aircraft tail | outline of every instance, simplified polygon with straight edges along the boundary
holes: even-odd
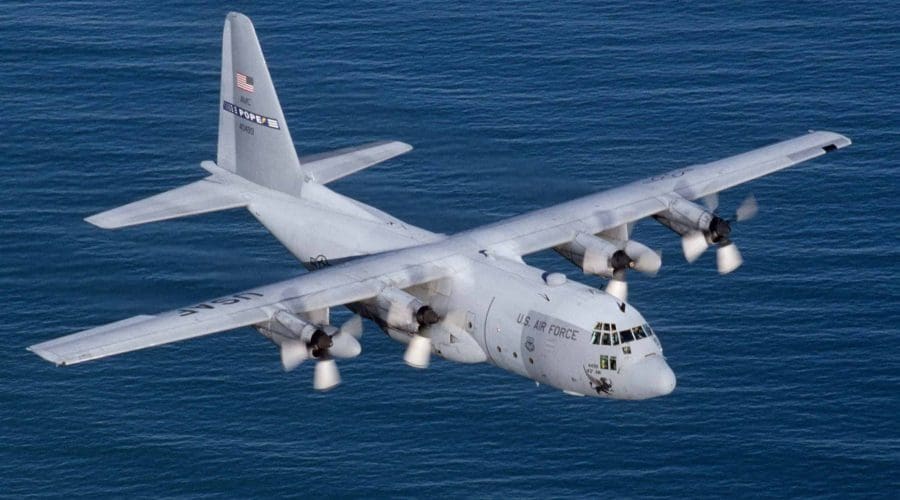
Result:
[[[206,179],[88,217],[87,221],[101,228],[111,229],[247,206],[250,200],[244,193],[246,187],[234,179],[235,175],[257,185],[300,197],[302,187],[308,183],[325,184],[412,150],[408,143],[383,141],[306,157],[302,168],[294,146],[252,22],[243,14],[232,12],[227,15],[223,31],[217,163],[204,162],[200,165],[212,174]],[[346,203],[331,195],[324,204],[347,207]]]
[[[305,177],[294,146],[251,19],[242,14],[231,11],[226,18],[223,34],[217,162],[218,166],[262,186],[299,196]]]

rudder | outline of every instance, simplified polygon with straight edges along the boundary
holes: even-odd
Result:
[[[226,16],[223,34],[219,129],[217,159],[218,166],[260,185],[299,196],[305,178],[293,143],[252,22],[243,14],[232,12]]]

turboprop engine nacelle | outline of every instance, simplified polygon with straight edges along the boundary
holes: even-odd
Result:
[[[326,333],[319,326],[289,312],[283,310],[277,312],[273,315],[273,319],[277,322],[277,326],[270,323],[269,328],[272,335],[272,340],[279,344],[286,341],[301,341],[307,343],[311,343],[318,331],[319,335]]]
[[[326,324],[320,325],[286,310],[278,310],[271,317],[269,321],[255,326],[260,332],[280,347],[282,365],[285,371],[292,371],[309,358],[314,358],[316,362],[312,386],[317,390],[326,391],[338,385],[342,381],[334,358],[351,358],[360,354],[361,348],[358,339],[362,332],[362,321],[359,315],[354,316],[339,328]],[[326,309],[323,321],[328,321]]]
[[[669,203],[669,208],[653,216],[658,221],[682,236],[682,248],[687,262],[693,262],[714,242],[717,246],[717,266],[720,274],[726,274],[735,270],[740,266],[743,260],[739,251],[729,237],[732,230],[730,222],[718,216],[701,206],[681,197],[674,197]],[[756,210],[755,201],[751,195],[738,210],[738,219],[752,217]],[[742,211],[749,212],[745,216],[740,215]]]
[[[280,310],[273,315],[273,321],[269,322],[266,334],[269,338],[283,349],[287,346],[298,350],[305,346],[310,356],[319,358],[330,354],[340,358],[351,358],[357,356],[361,351],[361,347],[357,339],[361,333],[362,327],[360,317],[353,317],[339,328],[328,324],[320,325],[309,321],[285,310]]]
[[[574,240],[564,245],[556,247],[557,252],[576,265],[582,268],[585,273],[610,278],[615,277],[618,272],[632,268],[645,273],[655,274],[659,269],[661,261],[658,255],[645,245],[632,240],[627,241],[611,240],[583,233],[579,233]]]
[[[709,210],[684,198],[678,197],[670,201],[668,209],[653,216],[656,220],[681,236],[685,236],[693,232],[700,231],[706,236],[708,243],[715,243],[728,238],[731,230],[729,223]]]
[[[400,289],[393,288],[386,290],[370,301],[370,312],[389,327],[415,334],[421,326],[426,326],[437,323],[441,319],[434,310],[419,299]]]

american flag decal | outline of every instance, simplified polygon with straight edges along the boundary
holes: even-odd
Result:
[[[242,90],[250,93],[254,92],[253,78],[244,74],[237,72],[235,78],[236,86]]]

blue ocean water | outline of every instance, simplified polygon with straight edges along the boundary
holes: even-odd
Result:
[[[363,2],[197,5],[180,2],[8,2],[0,10],[2,112],[0,207],[0,496],[232,496],[671,497],[895,496],[900,487],[900,332],[898,159],[900,155],[900,20],[893,2],[712,2],[692,7],[651,2]],[[325,396],[311,390],[311,366],[282,374],[276,349],[249,328],[60,370],[24,350],[32,343],[137,314],[161,311],[301,273],[291,256],[246,213],[235,211],[111,232],[83,223],[83,217],[203,177],[198,162],[215,157],[221,27],[227,10],[242,10],[254,20],[299,151],[308,154],[382,138],[404,140],[417,148],[404,157],[337,182],[334,189],[432,230],[454,232],[682,166],[726,156],[815,129],[840,131],[855,140],[850,148],[726,193],[721,204],[732,208],[751,190],[761,202],[760,216],[736,229],[746,265],[726,278],[716,275],[712,251],[692,266],[682,261],[677,238],[651,220],[639,223],[634,237],[663,252],[664,268],[657,278],[632,277],[631,300],[656,327],[679,382],[669,397],[635,403],[569,397],[486,365],[464,366],[438,360],[424,373],[404,366],[401,347],[367,325],[363,356],[340,364],[345,384]],[[601,286],[549,252],[528,261]]]

